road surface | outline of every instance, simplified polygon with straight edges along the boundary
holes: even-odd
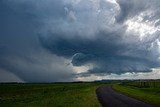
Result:
[[[98,88],[97,89],[96,91],[98,99],[102,106],[103,107],[153,107],[150,105],[145,103],[132,98],[128,97],[113,90],[111,85],[104,85],[106,86],[102,86]]]

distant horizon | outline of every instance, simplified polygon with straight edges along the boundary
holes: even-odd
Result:
[[[50,84],[54,83],[52,84],[56,83],[54,84],[59,83],[88,83],[101,82],[107,82],[120,81],[153,81],[151,80],[156,81],[160,80],[160,79],[103,79],[101,80],[87,81],[75,81],[61,82],[0,82],[0,84]]]

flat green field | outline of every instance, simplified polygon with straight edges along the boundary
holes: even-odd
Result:
[[[133,83],[121,84],[114,84],[113,87],[116,91],[120,92],[126,95],[140,100],[155,106],[158,107],[160,107],[160,88],[156,86],[152,85],[149,86],[149,84],[148,86],[149,82],[142,83],[141,81],[140,83],[134,82],[136,83],[131,82]],[[145,85],[146,84],[148,85]]]
[[[57,107],[99,107],[100,105],[97,99],[95,91],[98,86],[103,85],[99,83],[60,83],[58,84],[0,84],[0,107],[54,107],[52,106]]]

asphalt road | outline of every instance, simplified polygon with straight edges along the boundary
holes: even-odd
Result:
[[[128,97],[113,90],[111,85],[104,85],[106,86],[102,86],[98,88],[97,89],[96,91],[98,99],[102,106],[103,107],[152,107],[152,106],[141,101],[139,101],[135,99]]]

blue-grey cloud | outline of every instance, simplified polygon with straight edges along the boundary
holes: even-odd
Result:
[[[105,23],[103,23],[103,20],[98,20],[100,15],[100,18],[105,18],[105,14],[103,14],[108,12],[103,12],[104,7],[100,2],[99,5],[100,5],[97,10],[99,15],[95,15],[97,13],[96,12],[85,7],[86,10],[80,10],[76,12],[78,22],[75,22],[75,24],[67,22],[67,19],[65,22],[70,24],[72,28],[65,28],[62,22],[60,30],[48,32],[44,37],[40,38],[42,45],[50,51],[60,56],[67,57],[72,57],[72,64],[76,66],[84,65],[87,63],[92,63],[96,67],[88,71],[91,73],[115,73],[119,74],[127,72],[147,72],[151,71],[151,68],[158,67],[160,62],[156,59],[160,56],[156,56],[153,54],[153,50],[149,50],[149,48],[154,48],[150,45],[159,38],[157,35],[159,32],[158,30],[155,35],[147,35],[151,37],[140,40],[139,36],[134,38],[134,32],[127,33],[127,25],[123,24],[128,20],[137,16],[138,16],[144,12],[149,10],[150,12],[152,9],[152,14],[156,14],[155,9],[151,8],[151,4],[155,6],[154,2],[150,4],[147,2],[140,2],[136,0],[128,1],[120,0],[117,2],[120,9],[108,13],[116,13],[116,11],[120,12],[114,16],[117,23],[114,23],[108,26],[107,18]],[[83,18],[79,17],[81,13],[86,17],[90,17],[89,19],[85,19],[86,22],[83,22]],[[106,2],[106,8],[113,8],[117,7],[108,3],[108,6]],[[79,32],[81,27],[86,28],[81,30],[84,32]],[[145,19],[147,15],[144,15],[144,21],[150,19]],[[95,14],[90,14],[88,15],[84,13],[95,13]],[[53,29],[54,28],[58,27],[53,25]],[[123,23],[117,24],[122,21]],[[96,26],[92,26],[93,23]],[[109,21],[113,19],[108,19]],[[105,26],[104,28],[100,26]],[[110,29],[106,27],[111,27]],[[94,56],[93,58],[89,56]],[[90,25],[89,27],[86,25]],[[67,30],[68,32],[64,31]],[[156,49],[157,50],[158,46]]]
[[[42,49],[38,39],[38,32],[40,27],[43,23],[40,22],[41,17],[45,17],[45,15],[44,14],[40,14],[42,10],[34,10],[36,9],[35,4],[32,3],[32,1],[17,1],[4,0],[0,1],[0,13],[2,17],[1,16],[0,23],[0,55],[0,68],[12,73],[19,77],[22,81],[27,82],[44,82],[65,81],[73,81],[73,77],[74,73],[73,73],[71,68],[66,65],[65,59],[61,58],[57,58],[57,56],[49,53],[43,49]],[[36,15],[39,13],[40,17]],[[56,7],[59,4],[55,4]],[[57,11],[56,8],[55,11]],[[35,12],[40,12],[38,13]]]
[[[1,14],[0,23],[0,68],[12,73],[16,75],[24,81],[31,82],[35,82],[42,81],[40,82],[55,81],[72,81],[75,76],[76,72],[74,73],[72,67],[85,66],[90,63],[93,67],[89,69],[86,75],[94,74],[95,75],[116,73],[114,74],[120,74],[128,72],[150,72],[152,68],[160,67],[159,56],[160,52],[159,31],[159,26],[160,22],[159,17],[159,6],[160,4],[158,0],[141,0],[143,1],[135,0],[93,0],[94,1],[86,0],[41,0],[20,0],[22,1],[14,0],[0,0],[0,16]]]

